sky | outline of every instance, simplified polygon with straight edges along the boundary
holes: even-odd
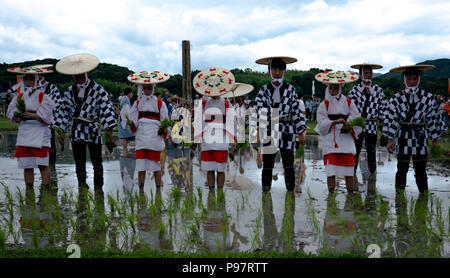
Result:
[[[89,0],[65,1],[55,0],[0,0],[0,63],[9,63],[48,58],[60,59],[71,54],[88,53],[96,55],[100,61],[127,67],[132,71],[157,70],[171,74],[182,73],[182,40],[189,40],[191,45],[191,69],[196,70],[214,66],[229,69],[239,68],[266,71],[266,67],[255,63],[256,59],[269,56],[291,56],[299,59],[296,63],[288,65],[288,69],[306,70],[313,68],[340,70],[351,70],[350,65],[364,62],[380,64],[384,67],[374,72],[384,73],[397,66],[413,64],[427,60],[450,57],[450,1],[446,0],[373,0],[349,1],[323,0],[297,1],[279,0],[271,1],[261,0],[191,1]]]

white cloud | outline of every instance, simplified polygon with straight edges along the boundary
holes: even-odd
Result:
[[[229,1],[212,4],[208,1],[200,2],[168,1],[164,2],[132,1],[28,1],[14,1],[0,0],[0,10],[8,11],[0,16],[0,52],[3,62],[11,62],[50,57],[60,58],[78,52],[89,52],[98,56],[101,61],[126,66],[136,72],[150,67],[171,73],[181,73],[181,41],[187,39],[192,43],[191,63],[193,69],[199,69],[212,65],[219,65],[230,68],[251,68],[261,70],[266,69],[253,63],[257,58],[273,55],[290,55],[298,58],[299,62],[290,67],[300,69],[308,69],[312,67],[349,69],[350,64],[366,61],[383,64],[382,73],[394,66],[450,56],[450,20],[448,16],[450,5],[447,1],[406,1],[370,0],[341,2],[336,3],[322,0],[308,1],[284,1],[278,2],[264,1]]]

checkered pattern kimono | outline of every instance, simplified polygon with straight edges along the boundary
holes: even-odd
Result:
[[[71,140],[74,141],[82,140],[98,144],[102,144],[102,132],[99,124],[101,124],[105,129],[114,128],[117,124],[113,105],[108,94],[104,88],[100,85],[91,80],[94,84],[91,90],[84,92],[87,94],[86,98],[81,107],[80,113],[78,117],[93,120],[97,120],[97,122],[74,121],[72,125],[72,133]],[[66,90],[60,102],[60,105],[55,119],[53,125],[65,131],[67,131],[75,112],[76,106],[74,91],[74,86],[70,86]]]
[[[44,89],[46,94],[48,94],[55,103],[56,104],[58,104],[59,103],[61,99],[61,95],[59,89],[54,84],[48,83],[47,82],[45,89]]]
[[[444,124],[433,95],[420,89],[415,97],[411,97],[411,95],[404,90],[394,95],[390,100],[386,113],[386,117],[384,121],[383,132],[390,140],[396,137],[396,154],[407,155],[428,155],[427,144],[428,138],[434,141],[441,137],[445,131]],[[410,108],[416,110],[412,117],[410,123],[423,123],[426,125],[420,126],[414,126],[401,125],[407,117],[407,113]],[[415,105],[415,108],[410,106]]]
[[[287,119],[287,121],[281,120],[278,125],[274,126],[273,130],[279,130],[278,134],[272,134],[270,129],[271,125],[271,119],[274,107],[272,96],[275,89],[270,83],[263,86],[258,93],[255,99],[256,103],[255,110],[250,120],[250,125],[252,125],[252,129],[261,127],[260,139],[264,142],[264,132],[269,137],[274,138],[278,138],[278,144],[279,148],[288,149],[295,149],[295,144],[296,136],[306,129],[306,121],[304,116],[299,109],[298,101],[298,97],[294,87],[284,81],[280,89],[280,97],[281,101],[278,108],[279,110],[279,115],[288,115],[282,119]]]
[[[373,119],[377,118],[380,122],[384,122],[384,118],[387,102],[384,94],[382,88],[377,85],[372,83],[371,86],[372,91],[369,96],[369,102],[365,112],[367,113],[365,118],[366,122],[366,126],[363,131],[372,134],[377,134],[377,120],[367,120],[368,119]],[[348,95],[348,96],[355,104],[362,116],[364,113],[363,109],[367,98],[364,90],[364,86],[360,83],[352,88]]]

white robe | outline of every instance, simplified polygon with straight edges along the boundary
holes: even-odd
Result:
[[[52,99],[47,95],[44,94],[40,104],[39,101],[40,90],[36,90],[30,97],[29,93],[29,89],[28,88],[21,98],[25,101],[26,111],[36,111],[36,114],[46,123],[36,120],[25,120],[20,121],[16,142],[16,146],[38,148],[47,147],[51,147],[51,133],[50,126],[53,120],[53,110],[56,105]],[[18,160],[19,168],[23,169],[32,168],[37,168],[38,165],[48,166],[48,156],[45,158],[37,157],[19,157]],[[9,119],[14,122],[14,113],[19,111],[16,108],[18,95],[9,104],[7,111],[7,115]]]
[[[236,139],[236,114],[231,105],[226,110],[224,98],[220,97],[216,99],[208,98],[204,106],[202,105],[197,106],[195,110],[194,121],[194,138],[196,143],[201,142],[201,151],[228,151],[229,145],[230,143],[234,143]],[[212,161],[202,161],[202,170],[207,171],[215,171],[224,172],[226,167],[226,162],[220,163]],[[206,122],[207,115],[221,115],[226,117],[226,122]]]
[[[158,109],[158,101],[156,96],[153,95],[149,96],[143,95],[139,97],[139,104],[136,100],[129,112],[129,117],[136,127],[135,135],[136,141],[136,150],[142,150],[163,151],[165,148],[164,137],[158,135],[158,131],[161,125],[161,121],[165,118],[168,118],[168,112],[167,107],[163,101],[160,109]],[[162,170],[160,162],[153,161],[146,159],[136,159],[136,171],[145,171],[154,172]],[[153,119],[143,118],[139,119],[139,111],[144,112],[142,111],[159,113],[160,117],[160,121]]]
[[[326,98],[329,102],[328,112],[326,106],[325,101],[322,101],[319,106],[317,113],[317,125],[314,131],[318,132],[321,137],[322,151],[323,156],[333,153],[350,154],[355,155],[356,153],[355,140],[351,134],[352,133],[341,133],[341,129],[344,124],[339,124],[332,126],[333,121],[329,119],[328,114],[342,114],[346,115],[349,114],[347,121],[349,121],[360,116],[360,114],[355,104],[352,101],[349,107],[346,97],[341,94],[340,100],[338,100],[330,95],[327,90],[326,94]],[[327,176],[332,176],[336,175],[341,176],[353,176],[353,166],[339,166],[327,164],[326,166]],[[363,128],[357,127],[353,127],[355,137],[357,137],[361,132]]]

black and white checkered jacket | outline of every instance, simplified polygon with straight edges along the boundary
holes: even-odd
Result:
[[[394,95],[390,100],[387,109],[383,129],[383,134],[392,139],[396,138],[396,154],[428,155],[427,144],[429,138],[434,141],[442,136],[446,129],[433,95],[420,89],[414,101],[416,107],[412,107],[413,103],[410,103],[410,94],[404,90]],[[414,109],[413,115],[408,123],[418,123],[424,125],[407,125],[401,123],[405,123],[409,109]]]
[[[256,103],[255,110],[250,120],[250,125],[257,128],[261,127],[261,131],[265,131],[268,137],[279,138],[279,148],[288,149],[295,149],[295,144],[296,136],[306,129],[306,121],[304,116],[299,109],[298,101],[298,97],[294,87],[284,81],[280,89],[280,97],[281,101],[279,107],[279,115],[286,115],[286,121],[280,120],[279,125],[274,127],[274,130],[278,130],[280,134],[271,134],[270,130],[271,124],[270,123],[273,111],[273,101],[272,96],[275,89],[270,83],[263,86],[258,93],[255,99]],[[260,133],[261,141],[264,142],[264,135]]]
[[[385,96],[381,87],[377,85],[372,83],[371,86],[373,93],[370,94],[369,98],[369,102],[365,112],[367,113],[365,117],[366,121],[366,126],[362,132],[366,132],[370,134],[377,134],[377,121],[372,119],[377,119],[381,122],[383,122],[386,109],[387,103]],[[362,116],[363,114],[363,110],[367,98],[364,90],[364,86],[360,83],[352,88],[349,93],[348,96],[355,104]]]
[[[53,84],[49,83],[48,82],[44,88],[42,88],[46,91],[44,92],[49,95],[51,99],[55,102],[56,105],[54,110],[53,113],[55,119],[59,108],[59,106],[61,99],[61,94],[58,88]]]
[[[100,85],[91,80],[94,84],[91,90],[85,92],[87,95],[85,101],[81,107],[80,113],[78,117],[86,119],[90,121],[94,120],[94,122],[89,122],[78,120],[74,120],[72,126],[72,133],[71,140],[74,141],[82,140],[98,144],[102,144],[102,133],[100,125],[107,129],[117,126],[114,108],[109,96],[105,89]],[[74,95],[74,86],[70,86],[65,91],[60,103],[59,109],[53,124],[64,131],[67,131],[75,112],[76,106]]]

